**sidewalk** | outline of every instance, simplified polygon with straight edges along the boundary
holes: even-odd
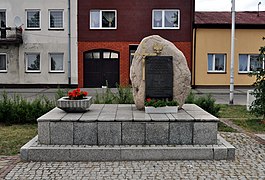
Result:
[[[28,99],[33,99],[37,96],[40,95],[44,95],[51,99],[53,99],[58,89],[54,88],[40,89],[32,89],[29,88],[25,89],[0,89],[0,93],[4,92],[4,91],[8,93],[11,96],[15,94],[19,94]],[[216,103],[221,104],[229,104],[229,89],[225,88],[195,88],[197,89],[192,89],[192,92],[199,96],[203,95],[210,94],[216,99]],[[246,105],[247,97],[247,92],[248,88],[236,88],[234,92],[234,104],[237,105]],[[100,88],[81,88],[81,89],[89,92],[89,95],[94,96],[98,93],[99,94],[106,91],[106,89]],[[117,92],[117,88],[111,88],[112,92]],[[68,89],[63,89],[61,90],[66,90],[67,93]]]

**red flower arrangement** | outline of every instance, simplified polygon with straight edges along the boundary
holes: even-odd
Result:
[[[78,88],[72,91],[68,92],[69,99],[72,100],[77,100],[82,99],[89,94],[87,93],[89,92],[83,91],[81,91],[80,88]]]

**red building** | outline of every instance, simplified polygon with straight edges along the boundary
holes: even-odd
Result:
[[[189,67],[191,68],[192,48],[192,27],[194,16],[194,9],[195,5],[194,0],[134,0],[130,1],[122,0],[109,1],[101,0],[78,0],[78,81],[79,87],[100,87],[105,85],[107,80],[109,87],[115,87],[116,83],[123,85],[129,85],[129,74],[130,64],[132,57],[132,53],[136,50],[137,46],[144,37],[151,35],[158,35],[174,43],[184,54],[188,62]]]

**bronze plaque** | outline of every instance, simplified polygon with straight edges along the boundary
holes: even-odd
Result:
[[[172,56],[147,56],[145,60],[145,86],[146,98],[166,99],[172,99],[173,97],[173,67]]]

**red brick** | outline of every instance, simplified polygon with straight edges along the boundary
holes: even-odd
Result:
[[[129,45],[132,44],[139,44],[139,42],[78,42],[78,86],[80,87],[84,87],[84,83],[83,78],[84,80],[83,63],[83,53],[90,50],[99,49],[108,49],[112,50],[117,51],[120,53],[120,85],[121,85],[125,86],[129,84],[129,70],[130,66],[129,61]],[[191,42],[174,42],[175,45],[182,51],[186,58],[188,63],[189,68],[191,69]]]

